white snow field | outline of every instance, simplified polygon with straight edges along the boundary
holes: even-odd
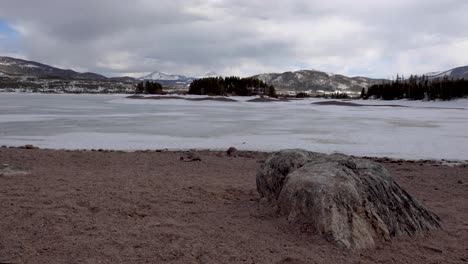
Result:
[[[353,101],[360,104],[387,105],[403,105],[409,107],[370,106],[358,107],[311,104],[323,100],[311,99],[286,102],[255,103],[245,101],[252,98],[235,98],[238,102],[169,100],[128,99],[123,95],[65,95],[0,93],[0,145],[15,146],[31,144],[44,148],[63,149],[108,149],[131,150],[160,149],[213,149],[224,150],[231,146],[244,150],[273,151],[288,148],[303,148],[313,151],[329,153],[337,152],[362,156],[381,156],[409,159],[437,159],[468,160],[468,99],[447,102],[395,101]]]

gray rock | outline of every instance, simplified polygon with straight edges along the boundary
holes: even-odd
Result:
[[[257,188],[261,196],[267,198],[290,222],[304,224],[310,227],[317,233],[343,247],[360,249],[365,248],[373,248],[376,242],[389,240],[394,236],[405,234],[412,236],[433,229],[441,229],[442,225],[439,218],[425,208],[398,185],[382,165],[368,160],[353,158],[341,154],[328,155],[300,150],[287,150],[275,153],[270,156],[257,174]]]
[[[323,154],[311,152],[299,149],[290,149],[277,152],[270,155],[258,172],[256,177],[257,189],[261,197],[265,197],[269,200],[276,200],[280,192],[284,182],[284,180],[288,174],[310,162],[325,155]]]
[[[26,149],[39,149],[39,147],[29,144],[25,145],[21,148]]]
[[[185,155],[180,157],[180,160],[186,162],[201,161],[201,160],[200,156],[193,152],[186,152]]]
[[[228,156],[232,156],[236,151],[237,153],[237,149],[234,147],[230,147],[226,152]]]
[[[280,261],[276,263],[278,264],[303,264],[307,263],[299,259],[290,257],[287,257],[283,259]]]

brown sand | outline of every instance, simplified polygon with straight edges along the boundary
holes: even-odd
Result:
[[[174,99],[192,101],[211,101],[230,102],[237,102],[237,100],[225,97],[211,97],[191,98],[186,98],[179,96],[148,96],[134,95],[130,95],[132,96],[127,96],[126,98],[132,99],[136,99],[157,100],[165,100]]]
[[[247,102],[288,102],[291,101],[287,98],[281,97],[283,98],[275,98],[275,99],[267,97],[259,97],[261,98],[256,98],[248,100]]]
[[[320,102],[315,102],[311,104],[320,105],[329,105],[342,106],[361,107],[369,106],[382,107],[406,107],[408,106],[398,105],[390,105],[366,104],[359,104],[351,102],[343,101],[324,101]]]
[[[192,101],[212,101],[229,102],[236,102],[238,101],[230,98],[224,97],[204,97],[202,98],[188,98],[185,100]]]
[[[255,171],[267,154],[262,153],[240,152],[234,157],[227,157],[225,153],[204,151],[195,152],[202,161],[184,162],[179,159],[186,154],[182,152],[105,152],[10,149],[1,148],[0,162],[29,172],[29,174],[9,174],[0,176],[0,263],[468,263],[468,168],[441,166],[429,163],[381,160],[403,187],[441,217],[447,231],[437,231],[415,238],[403,237],[381,244],[374,250],[350,251],[339,249],[318,236],[291,225],[271,211],[259,208],[255,182]]]
[[[414,108],[435,109],[439,109],[460,110],[466,110],[466,108],[454,107],[441,107],[421,106],[406,106],[402,105],[386,104],[360,104],[343,100],[344,101],[339,101],[333,100],[335,101],[327,101],[315,102],[311,104],[318,105],[330,105],[339,106],[360,107],[367,107],[371,106],[376,107],[389,107],[408,108],[406,107]]]

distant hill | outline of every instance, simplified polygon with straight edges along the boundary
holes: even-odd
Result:
[[[108,79],[105,76],[94,73],[87,72],[83,73],[76,72],[72,70],[66,70],[57,68],[47,65],[32,61],[29,61],[15,58],[7,57],[0,57],[0,70],[4,75],[17,76],[49,77],[61,78],[66,79],[76,79],[99,80],[104,80]]]
[[[135,79],[130,77],[122,77],[108,78],[102,75],[94,73],[81,73],[71,70],[65,70],[36,62],[8,57],[0,57],[0,92],[12,92],[16,91],[31,92],[58,93],[133,93],[135,89]]]
[[[140,78],[134,78],[125,76],[108,78],[102,75],[90,72],[82,73],[67,69],[61,69],[33,61],[24,60],[15,58],[0,56],[0,79],[3,79],[0,87],[26,87],[32,83],[40,83],[40,87],[46,87],[54,80],[55,83],[62,83],[61,87],[74,80],[78,81],[83,80],[79,86],[84,86],[101,87],[112,87],[112,83],[119,82],[127,90],[131,89],[130,85],[135,85],[136,81],[146,80],[157,81],[165,86],[184,89],[188,87],[192,81],[199,78],[173,74],[167,74],[159,71],[155,71]],[[277,73],[267,73],[251,76],[261,80],[270,85],[274,85],[277,90],[312,91],[322,90],[327,91],[345,91],[360,92],[363,88],[367,88],[372,85],[381,83],[385,81],[384,79],[376,79],[364,77],[348,77],[343,75],[323,72],[316,70],[299,70],[301,71]],[[427,73],[426,76],[433,79],[447,77],[453,79],[459,79],[463,78],[468,80],[468,66],[464,66],[444,71]],[[220,76],[215,72],[210,71],[200,78]],[[36,81],[28,80],[35,77]],[[88,81],[95,81],[92,85]]]
[[[212,71],[206,73],[200,78],[206,78],[215,77],[219,77],[223,75],[216,73],[218,72]]]
[[[138,80],[156,81],[164,85],[175,86],[188,86],[193,80],[197,79],[197,78],[180,75],[168,74],[157,71],[155,71],[147,75],[143,76]]]
[[[273,85],[278,89],[283,90],[287,90],[304,91],[311,90],[315,91],[319,90],[330,91],[353,91],[358,92],[365,88],[377,83],[381,83],[384,79],[374,79],[363,77],[349,77],[342,75],[323,72],[315,70],[299,70],[301,71],[278,73],[269,73],[252,76],[264,81],[268,84]]]
[[[187,77],[181,75],[177,75],[167,74],[157,71],[155,71],[153,72],[140,78],[140,79],[145,80],[163,80],[174,81],[181,80],[187,78]]]
[[[134,82],[138,79],[132,77],[126,76],[122,76],[124,77],[113,77],[109,78],[109,80],[121,82]]]
[[[427,77],[432,78],[440,78],[447,77],[451,79],[464,79],[468,80],[468,66],[461,66],[463,67],[452,68],[454,69],[443,71],[437,72],[433,72],[425,74]]]

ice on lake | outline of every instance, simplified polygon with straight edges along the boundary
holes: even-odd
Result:
[[[383,156],[410,159],[468,159],[468,99],[447,102],[377,101],[356,101],[360,104],[395,104],[409,107],[372,106],[356,107],[311,104],[320,99],[311,99],[286,102],[260,103],[247,102],[245,98],[237,98],[238,102],[127,99],[124,95],[60,95],[38,94],[6,94],[0,94],[0,145],[16,146],[30,144],[44,148],[65,149],[115,149],[126,150],[149,149],[226,149],[231,146],[244,150],[273,151],[288,148],[299,148],[328,153],[338,152],[362,156]]]

